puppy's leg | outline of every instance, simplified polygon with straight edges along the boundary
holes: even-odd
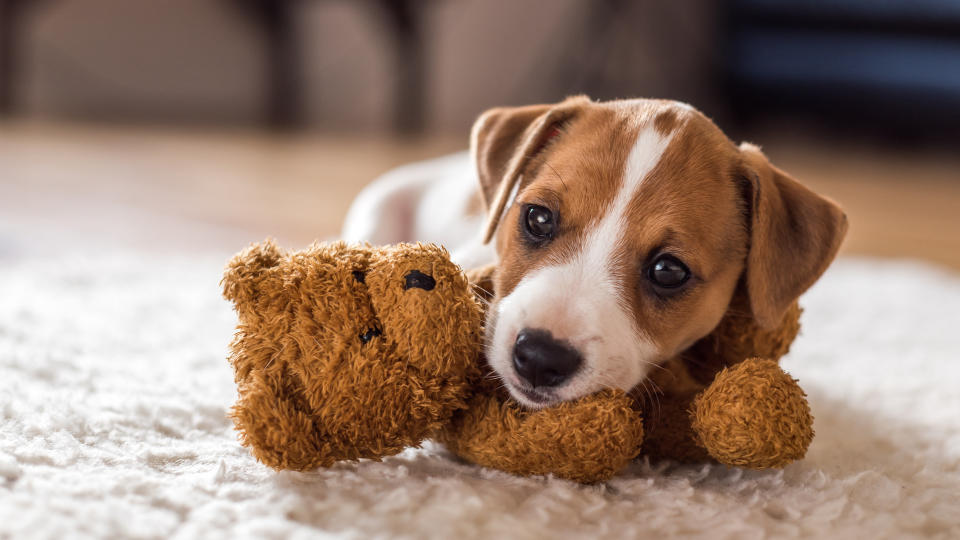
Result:
[[[643,447],[643,454],[656,461],[666,459],[678,461],[682,463],[701,463],[714,461],[710,454],[696,439],[696,434],[691,425],[690,407],[696,395],[679,396],[675,395],[658,396],[653,400],[649,398],[644,399],[644,408],[647,412],[644,425],[646,435]]]

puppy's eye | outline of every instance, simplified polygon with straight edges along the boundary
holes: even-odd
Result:
[[[550,239],[554,235],[555,222],[553,214],[548,208],[537,205],[529,205],[525,211],[524,224],[526,232],[531,235],[534,239],[540,241]]]
[[[690,277],[690,270],[684,263],[672,255],[664,254],[658,256],[648,270],[648,279],[656,286],[667,289],[671,289],[679,287],[685,283]]]

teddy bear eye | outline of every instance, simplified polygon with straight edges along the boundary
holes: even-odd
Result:
[[[369,342],[374,338],[382,335],[382,331],[378,328],[374,326],[374,327],[369,328],[363,333],[359,335],[359,337],[362,343],[365,344]]]
[[[406,274],[404,289],[408,290],[412,288],[417,288],[429,291],[433,289],[436,284],[435,279],[431,276],[423,273],[418,270],[413,270]]]

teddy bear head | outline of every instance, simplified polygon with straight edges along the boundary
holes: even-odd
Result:
[[[361,246],[338,243],[314,245],[305,250],[286,252],[269,240],[249,247],[229,261],[222,282],[224,296],[234,304],[239,321],[231,356],[240,396],[232,414],[245,442],[260,460],[277,468],[308,469],[346,459],[378,458],[417,444],[447,422],[454,411],[463,408],[480,373],[483,312],[467,280],[443,248],[431,245]]]

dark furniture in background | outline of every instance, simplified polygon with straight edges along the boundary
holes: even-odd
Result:
[[[425,65],[423,41],[423,19],[428,0],[366,0],[369,13],[382,27],[389,44],[394,85],[393,128],[400,133],[418,132],[423,128],[425,111]],[[269,126],[283,129],[296,128],[302,120],[302,83],[300,73],[302,50],[296,26],[297,5],[300,0],[230,0],[244,8],[265,37],[269,66],[266,83],[268,90],[265,106],[265,118]]]
[[[734,116],[724,125],[744,125],[770,116],[802,117],[806,123],[853,130],[886,133],[899,138],[931,136],[949,140],[960,132],[960,0],[726,0],[720,5],[707,0],[676,4],[677,8],[656,10],[656,24],[664,27],[660,41],[670,46],[651,49],[644,39],[657,31],[637,32],[635,22],[657,4],[618,0],[584,0],[556,46],[546,47],[525,76],[555,97],[584,91],[599,99],[644,94],[643,81],[629,75],[640,73],[658,82],[686,69],[705,77],[678,77],[672,86],[661,86],[667,97],[687,99],[686,90],[703,110],[716,117]],[[378,25],[378,44],[388,56],[392,125],[397,132],[421,132],[427,112],[427,12],[441,4],[435,0],[356,0],[354,4]],[[303,0],[219,0],[249,21],[266,53],[262,115],[264,124],[281,129],[299,128],[305,117],[303,29],[297,22]],[[0,117],[18,111],[18,91],[32,21],[43,15],[51,0],[0,0]],[[696,51],[705,58],[679,68],[669,60],[655,70],[639,71],[631,62],[645,54],[668,58],[671,48]],[[709,28],[716,19],[717,36],[698,25],[683,24],[684,19],[700,17]],[[717,66],[716,79],[710,77],[710,66]]]
[[[302,45],[298,35],[296,21],[298,0],[226,0],[246,14],[262,36],[267,60],[263,117],[265,124],[276,129],[297,128],[303,119],[303,86],[301,74]],[[421,131],[424,123],[425,105],[425,65],[423,41],[423,21],[425,9],[431,2],[424,0],[366,0],[370,13],[383,27],[392,58],[394,103],[393,126],[396,131],[405,133]],[[23,57],[31,16],[39,15],[46,2],[39,0],[0,0],[0,117],[13,115],[17,106],[16,90],[20,79],[20,62]]]
[[[960,128],[960,3],[955,0],[842,0],[822,1],[731,0],[726,11],[726,40],[721,69],[730,103],[738,119],[748,122],[759,116],[790,112],[833,127],[875,131],[892,136],[955,136]]]
[[[21,48],[24,16],[30,4],[28,0],[0,0],[0,116],[6,116],[12,113],[14,108],[14,92],[17,70],[16,62]]]

